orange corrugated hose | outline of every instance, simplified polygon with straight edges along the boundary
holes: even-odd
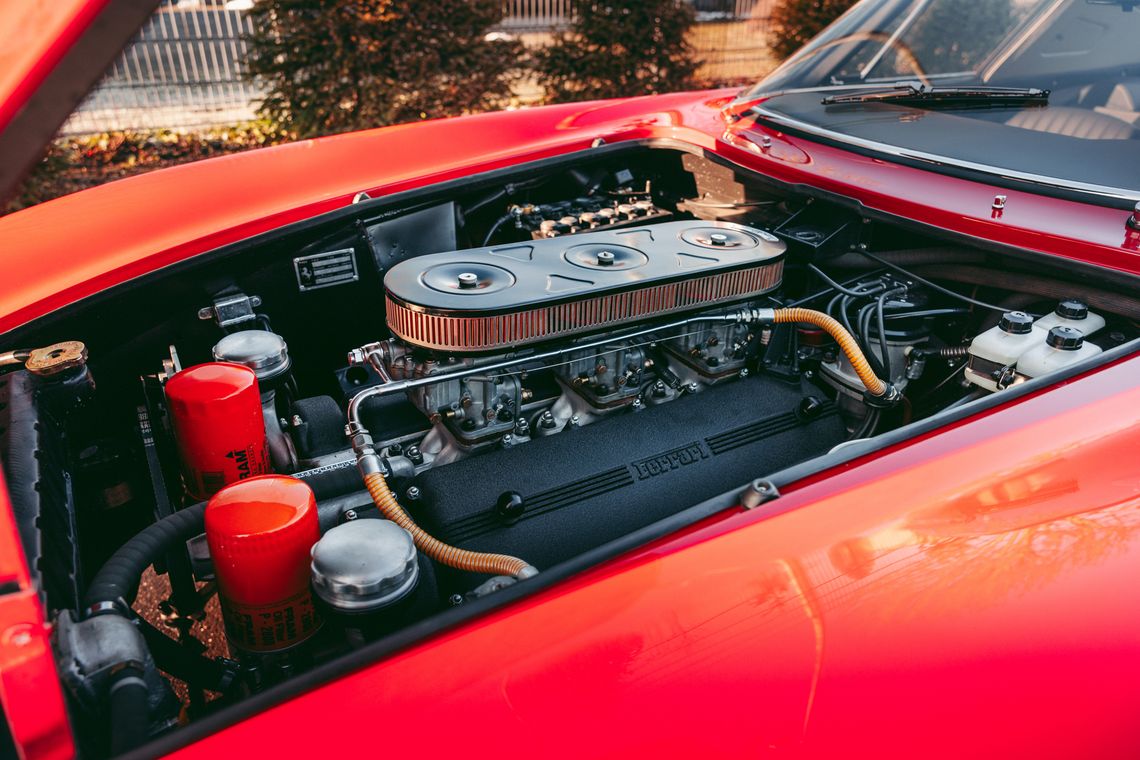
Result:
[[[854,371],[873,396],[884,396],[888,391],[887,385],[875,375],[855,339],[837,320],[822,312],[800,308],[775,309],[773,323],[808,323],[819,327],[828,333],[835,340],[850,362]]]
[[[382,514],[409,532],[418,548],[433,559],[445,565],[470,572],[517,577],[526,577],[537,572],[526,561],[508,555],[473,552],[449,545],[435,538],[418,526],[399,504],[381,473],[365,474],[364,481],[367,489]]]

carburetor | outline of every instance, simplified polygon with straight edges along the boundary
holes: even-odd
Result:
[[[565,386],[580,396],[593,407],[600,409],[610,408],[630,402],[639,395],[647,371],[652,365],[643,346],[626,342],[617,344],[609,350],[568,351],[566,362],[557,367],[556,372]]]
[[[663,342],[664,347],[685,365],[699,374],[704,381],[712,381],[736,374],[747,365],[748,357],[748,348],[756,337],[752,326],[744,324],[725,324],[708,323],[700,325],[676,338]]]
[[[476,375],[455,379],[443,378],[440,382],[415,388],[408,392],[408,399],[434,424],[444,423],[459,440],[470,443],[486,438],[497,437],[514,429],[524,403],[529,398],[518,373],[490,372],[486,375]],[[372,362],[383,378],[386,373],[391,379],[418,379],[478,365],[480,360],[472,357],[417,357],[407,345],[396,339],[365,347],[378,361]],[[376,365],[382,362],[383,370]]]

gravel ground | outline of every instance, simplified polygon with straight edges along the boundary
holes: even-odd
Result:
[[[149,567],[142,576],[138,593],[134,608],[143,618],[173,638],[177,636],[177,631],[165,622],[164,616],[160,608],[162,603],[170,595],[170,585],[167,577],[158,575]],[[229,656],[217,597],[215,594],[206,605],[203,618],[195,623],[191,630],[192,634],[207,647],[205,655],[210,658]],[[172,679],[176,694],[184,703],[188,701],[188,693],[184,683]]]

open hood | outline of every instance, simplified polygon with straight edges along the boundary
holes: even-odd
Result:
[[[80,103],[135,32],[159,4],[159,0],[5,0],[0,6],[0,199],[8,197],[26,173],[40,157],[42,150],[75,107]]]

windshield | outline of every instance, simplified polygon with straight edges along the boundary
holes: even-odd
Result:
[[[763,112],[793,116],[799,122],[822,126],[832,131],[953,157],[965,153],[970,160],[1044,174],[1076,184],[1110,185],[1135,194],[1140,185],[1140,10],[1134,10],[1134,0],[866,0],[858,4],[742,97],[761,102]],[[991,108],[937,104],[937,114],[910,104],[823,105],[821,95],[878,88],[903,82],[931,88],[980,87],[1017,87],[1050,90],[1047,109],[1007,103]],[[897,126],[903,112],[909,114],[907,129]]]
[[[868,0],[857,5],[763,81],[751,92],[751,97],[793,89],[891,83],[901,80],[915,80],[932,85],[982,85],[1056,88],[1068,84],[1096,86],[1126,82],[1128,77],[1140,75],[1140,13],[1132,12],[1132,3],[1080,0]]]

